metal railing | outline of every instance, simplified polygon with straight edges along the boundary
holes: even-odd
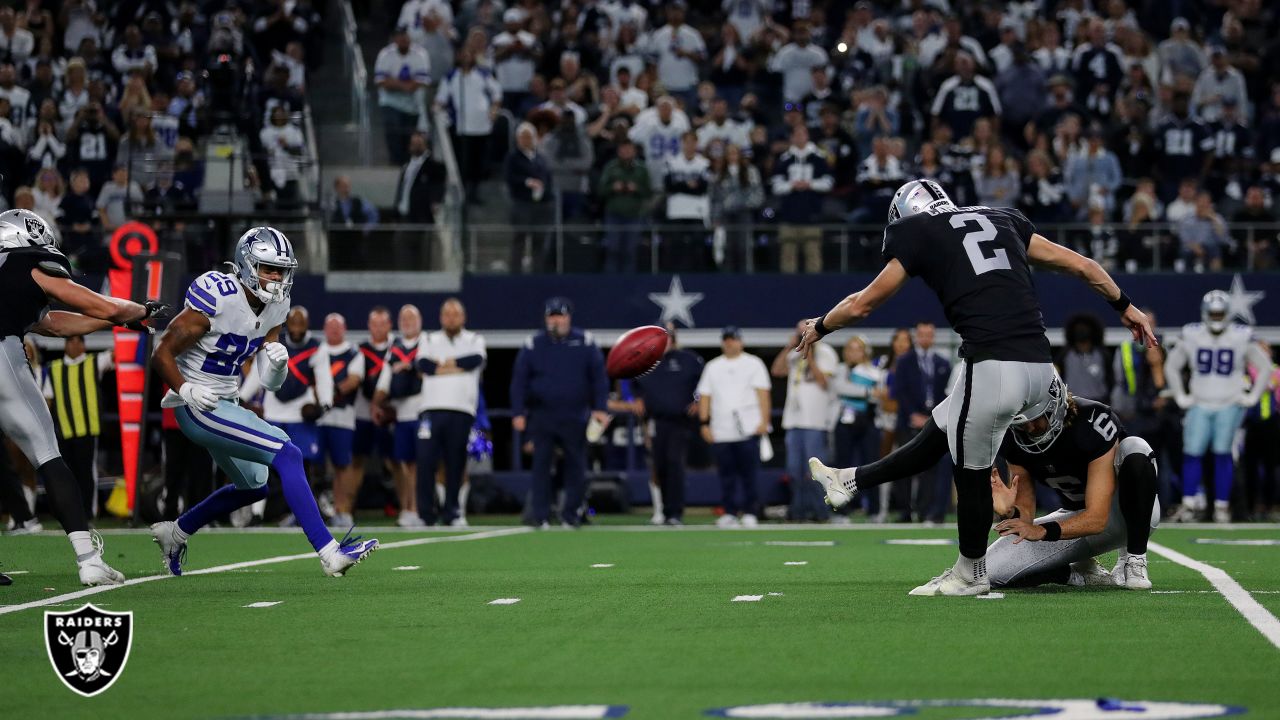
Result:
[[[340,5],[343,26],[342,30],[344,42],[344,58],[350,78],[350,90],[351,103],[349,123],[346,130],[355,134],[357,161],[366,166],[371,165],[371,133],[369,104],[368,75],[357,33],[358,28],[350,0],[341,0]]]
[[[449,132],[448,117],[444,110],[436,107],[432,115],[431,129],[436,156],[445,167],[446,173],[445,193],[441,210],[444,229],[442,233],[442,247],[445,251],[443,259],[443,268],[456,272],[461,272],[463,266],[462,231],[466,199],[466,192]]]

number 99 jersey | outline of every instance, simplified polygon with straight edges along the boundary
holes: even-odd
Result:
[[[1253,335],[1250,327],[1238,324],[1229,324],[1220,334],[1214,334],[1204,323],[1193,323],[1185,326],[1175,351],[1183,354],[1190,371],[1190,381],[1189,390],[1195,405],[1212,408],[1234,405],[1245,390],[1245,371],[1246,359],[1253,342]]]
[[[239,279],[224,273],[212,271],[199,276],[190,286],[185,297],[185,306],[205,315],[210,319],[210,330],[194,345],[176,358],[180,372],[186,380],[211,389],[221,397],[234,398],[238,395],[241,365],[259,350],[267,334],[274,328],[283,324],[289,310],[289,297],[280,302],[269,303],[257,314],[250,305]],[[183,404],[176,393],[171,390],[162,403],[165,408]]]

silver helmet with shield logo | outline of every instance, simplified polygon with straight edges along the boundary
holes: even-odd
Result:
[[[56,249],[60,244],[60,238],[44,219],[32,211],[24,209],[12,209],[0,213],[0,249],[44,246]]]
[[[1069,406],[1068,389],[1061,377],[1055,371],[1045,399],[1015,416],[1012,421],[1013,436],[1016,444],[1026,452],[1038,454],[1046,451],[1061,433],[1064,427]],[[1042,432],[1033,434],[1026,431],[1024,426],[1042,417],[1047,418],[1048,424]]]
[[[910,180],[901,186],[896,192],[891,202],[888,218],[889,224],[920,213],[929,212],[944,208],[954,209],[955,205],[944,190],[937,182],[927,179]]]
[[[294,273],[299,264],[291,244],[285,235],[275,228],[262,226],[250,229],[241,236],[235,248],[233,263],[240,282],[262,301],[267,303],[284,301],[288,296],[292,284]],[[262,279],[260,269],[264,266],[281,270],[281,279],[277,281]]]

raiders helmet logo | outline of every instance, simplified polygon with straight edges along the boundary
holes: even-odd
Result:
[[[30,217],[24,218],[27,232],[34,238],[42,238],[46,231],[46,228],[43,222],[36,218]]]
[[[82,696],[91,697],[104,692],[117,680],[125,668],[131,647],[133,612],[114,613],[102,610],[89,603],[76,610],[69,612],[45,612],[44,632],[47,652],[56,674],[68,688]]]

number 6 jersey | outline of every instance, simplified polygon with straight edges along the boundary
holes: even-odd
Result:
[[[241,365],[259,350],[269,332],[284,322],[289,308],[289,300],[268,304],[258,313],[251,307],[241,284],[236,277],[212,270],[200,276],[190,286],[185,297],[185,306],[205,315],[210,319],[210,330],[194,345],[176,358],[180,372],[186,380],[211,389],[221,397],[234,398],[238,395]],[[171,389],[162,401],[162,407],[174,407],[184,404],[176,392]]]
[[[922,212],[886,225],[882,253],[886,262],[896,258],[910,276],[919,276],[938,295],[949,323],[963,340],[959,356],[974,362],[987,359],[1040,363],[1051,362],[1050,348],[1032,278],[1027,251],[1035,227],[1019,210],[1008,208],[964,207],[956,209],[948,207],[934,213]]]
[[[1013,438],[1012,430],[1006,433],[1000,453],[1008,462],[1024,467],[1032,477],[1021,479],[1040,482],[1056,490],[1065,510],[1082,510],[1085,506],[1085,495],[1089,464],[1106,453],[1126,436],[1125,430],[1107,405],[1082,398],[1074,398],[1077,410],[1076,415],[1043,453],[1032,453],[1022,449]]]

